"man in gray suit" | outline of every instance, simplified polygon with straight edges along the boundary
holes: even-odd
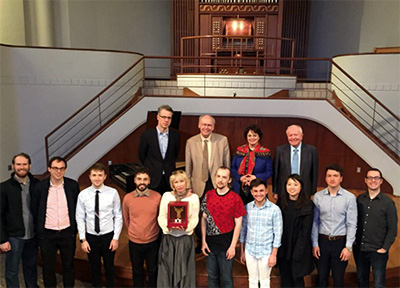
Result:
[[[303,136],[302,128],[298,125],[291,125],[287,128],[286,132],[289,143],[277,147],[274,154],[273,163],[273,195],[276,201],[281,194],[286,192],[285,182],[290,174],[298,174],[302,177],[304,184],[303,188],[306,194],[310,197],[315,194],[317,188],[318,172],[318,155],[316,147],[307,144],[302,142]]]
[[[194,136],[187,140],[186,146],[185,157],[186,172],[191,182],[191,186],[194,192],[200,197],[208,190],[214,189],[215,185],[215,179],[212,179],[211,175],[215,175],[218,168],[222,166],[230,167],[230,154],[228,141],[227,137],[213,132],[215,125],[215,119],[209,115],[203,115],[199,117],[198,127],[200,130],[200,134]]]

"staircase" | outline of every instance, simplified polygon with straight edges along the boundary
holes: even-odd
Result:
[[[179,88],[177,85],[177,81],[173,80],[145,80],[143,84],[143,86],[142,91],[143,95],[154,95],[175,96],[183,96],[183,88]]]

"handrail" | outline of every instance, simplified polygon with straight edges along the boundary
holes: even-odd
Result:
[[[45,137],[45,142],[46,156],[47,162],[56,151],[58,155],[63,154],[64,157],[77,146],[88,138],[107,123],[133,96],[136,92],[132,89],[138,90],[142,85],[140,84],[144,78],[144,68],[141,68],[139,64],[143,63],[144,58],[143,56],[124,71],[114,80],[103,89],[95,96],[69,117],[49,133]],[[51,152],[51,147],[55,147]],[[58,151],[64,151],[60,154]],[[120,90],[125,88],[125,91]]]
[[[377,103],[381,106],[394,118],[398,121],[400,121],[400,117],[399,117],[393,113],[390,109],[387,108],[385,104],[384,104],[378,99],[374,96],[366,89],[356,80],[350,75],[333,60],[329,61],[345,75],[365,93]]]
[[[160,70],[158,66],[148,65],[147,61],[159,62],[163,61],[169,63],[161,68],[168,69],[176,68],[181,72],[183,67],[203,68],[205,65],[192,64],[194,59],[210,59],[216,57],[206,56],[143,56],[126,70],[99,93],[49,133],[45,138],[47,161],[52,154],[49,148],[54,145],[53,151],[65,151],[59,154],[69,155],[82,143],[87,142],[89,138],[110,121],[131,98],[134,93],[133,89],[139,89],[142,85],[145,78],[152,78],[150,69]],[[392,125],[391,119],[398,123],[400,119],[380,101],[330,58],[305,58],[283,57],[270,57],[265,55],[261,57],[242,57],[242,59],[260,59],[264,61],[270,60],[291,63],[288,67],[281,66],[277,68],[275,75],[281,75],[282,71],[286,75],[294,75],[299,71],[305,68],[305,75],[312,69],[322,69],[309,67],[311,62],[322,63],[323,75],[322,82],[331,84],[333,88],[326,88],[328,92],[325,97],[336,88],[339,94],[343,92],[336,82],[332,83],[331,77],[338,77],[332,71],[332,66],[343,75],[341,81],[351,83],[356,86],[373,102],[372,107],[367,103],[360,105],[358,109],[368,117],[357,121],[377,137],[382,137],[386,139],[393,139],[395,153],[399,159],[400,152],[396,147],[400,146],[398,137],[395,136],[399,134],[399,124]],[[359,114],[351,107],[345,107],[352,112],[356,118],[365,117]],[[181,67],[172,67],[171,60],[177,60],[181,63]],[[72,143],[70,148],[58,148],[68,142]],[[207,77],[207,73],[192,72],[187,74],[201,74]],[[352,101],[360,101],[353,97],[346,96]],[[386,120],[382,113],[389,115],[390,120]],[[302,63],[301,67],[294,67],[294,63]],[[368,105],[368,110],[363,110],[362,105]],[[369,118],[372,122],[372,128],[367,123]],[[223,59],[236,59],[228,56]],[[362,101],[362,97],[355,95]],[[383,143],[390,147],[390,143]],[[189,66],[186,62],[191,62]],[[256,89],[266,89],[257,87]],[[357,92],[351,90],[353,94]]]

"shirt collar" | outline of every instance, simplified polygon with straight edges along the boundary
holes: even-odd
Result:
[[[344,188],[340,187],[338,191],[337,195],[342,195],[343,193],[342,189]],[[330,195],[330,193],[328,187],[327,187],[324,192],[325,195]]]
[[[50,182],[50,186],[55,187],[60,187],[64,185],[64,179],[60,185],[57,185],[59,186],[53,184],[51,180],[49,180]]]
[[[168,130],[164,133],[163,133],[159,130],[158,126],[156,126],[157,134],[158,135],[163,135],[164,137],[164,135],[168,136],[169,134],[169,129],[166,129]]]
[[[255,204],[255,200],[252,202],[253,208],[264,209],[265,209],[270,206],[270,202],[271,203],[267,198],[266,201],[263,206],[260,207]]]
[[[94,192],[99,191],[101,193],[104,187],[104,184],[99,188],[98,189],[93,186],[94,185],[91,186]]]
[[[133,196],[136,197],[146,196],[150,196],[150,194],[149,189],[146,189],[143,193],[139,194],[137,190],[135,189],[133,193],[134,193]]]
[[[301,151],[302,142],[300,142],[300,144],[296,147],[295,147],[291,145],[290,144],[291,150],[292,152],[294,149],[298,149],[298,151]]]
[[[209,140],[207,141],[211,142],[212,134],[213,133],[211,133],[208,138],[203,137],[201,133],[200,136],[203,143],[204,141],[205,140]]]

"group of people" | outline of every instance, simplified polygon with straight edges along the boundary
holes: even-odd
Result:
[[[64,177],[68,162],[61,157],[53,157],[48,164],[49,179],[37,181],[30,173],[31,161],[29,155],[21,152],[12,159],[13,172],[10,179],[1,184],[0,250],[6,254],[5,278],[8,287],[19,287],[18,270],[21,259],[26,287],[37,287],[37,245],[39,245],[43,264],[43,278],[45,287],[57,287],[55,268],[58,250],[61,257],[64,287],[74,287],[74,257],[78,232],[81,248],[88,255],[94,287],[102,287],[101,265],[103,261],[107,288],[115,286],[114,258],[123,224],[127,227],[133,282],[134,287],[145,287],[144,262],[146,266],[149,287],[196,287],[195,253],[205,255],[209,287],[233,287],[233,264],[238,242],[240,242],[240,261],[247,266],[250,287],[269,287],[271,270],[275,265],[279,266],[282,287],[304,287],[304,277],[312,272],[316,266],[318,273],[317,287],[326,287],[331,270],[334,287],[344,287],[344,273],[352,252],[357,263],[358,287],[368,287],[371,265],[376,287],[384,287],[388,251],[397,236],[397,214],[394,202],[381,191],[382,174],[376,167],[368,170],[365,177],[367,191],[357,197],[340,186],[343,179],[343,168],[336,164],[328,165],[325,170],[326,188],[317,193],[318,167],[318,155],[315,147],[302,142],[303,132],[299,125],[290,125],[286,131],[288,143],[276,148],[273,160],[270,150],[260,144],[263,134],[258,125],[249,125],[244,132],[245,144],[237,148],[232,160],[227,137],[213,132],[216,120],[210,115],[200,115],[198,125],[200,133],[187,140],[185,150],[185,171],[174,169],[180,147],[180,134],[169,127],[174,113],[169,104],[158,107],[156,127],[145,131],[140,138],[138,155],[143,166],[137,170],[134,179],[137,188],[123,197],[122,204],[116,189],[104,185],[107,175],[105,166],[97,162],[89,170],[91,186],[80,191],[77,181]],[[180,207],[177,223],[184,219],[185,225],[171,225],[171,207]],[[268,199],[267,180],[272,177],[273,195],[274,203]]]

